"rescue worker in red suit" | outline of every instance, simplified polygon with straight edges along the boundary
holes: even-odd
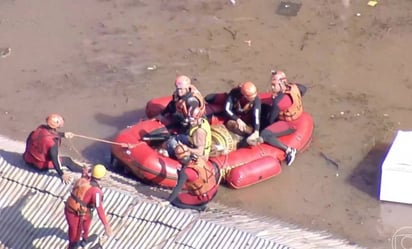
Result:
[[[259,136],[261,112],[261,101],[257,95],[257,87],[251,82],[245,82],[232,89],[227,97],[225,104],[225,113],[229,119],[226,124],[227,129],[232,132],[241,136],[246,139],[247,144],[252,145],[256,145],[260,140]],[[240,144],[241,146],[244,141],[241,141]]]
[[[23,156],[24,161],[29,165],[41,170],[55,169],[62,180],[66,184],[71,181],[71,176],[67,173],[63,172],[60,159],[58,155],[59,147],[61,144],[61,138],[73,138],[74,134],[70,132],[58,132],[57,129],[64,127],[64,120],[62,116],[58,114],[51,114],[46,119],[46,124],[40,126],[35,130],[31,132],[26,141],[26,147]]]
[[[163,117],[168,117],[172,119],[171,124],[167,125],[173,125],[173,124],[181,126],[182,124],[184,129],[188,124],[185,119],[184,113],[187,113],[189,109],[199,108],[202,113],[205,113],[205,102],[203,97],[196,87],[192,83],[190,78],[184,75],[176,77],[175,84],[175,91],[172,96],[172,100],[168,104],[161,114],[157,119],[164,121]]]
[[[272,102],[270,107],[263,106],[265,107],[262,109],[268,109],[264,124],[269,125],[277,121],[290,121],[298,119],[303,112],[302,96],[306,93],[307,88],[301,84],[295,83],[289,83],[285,74],[283,71],[272,71],[271,88],[272,86]],[[297,151],[295,148],[289,147],[281,142],[278,138],[281,135],[287,135],[292,133],[296,130],[292,129],[276,133],[272,132],[269,127],[261,131],[261,136],[266,143],[281,149],[286,152],[286,162],[289,167],[292,164],[295,158]]]
[[[182,167],[178,173],[178,183],[169,197],[167,202],[163,202],[162,205],[169,203],[179,208],[188,209],[194,209],[200,211],[204,211],[208,203],[216,196],[219,185],[220,175],[217,165],[209,163],[202,158],[192,154],[186,145],[182,144],[178,144],[176,147],[175,152],[176,157],[182,165]],[[187,190],[183,192],[182,191],[184,185],[186,185]]]
[[[106,235],[111,237],[112,233],[112,230],[105,213],[103,206],[103,193],[98,183],[98,181],[104,177],[106,173],[106,169],[104,165],[98,164],[93,167],[91,177],[89,175],[85,167],[81,178],[77,180],[73,187],[72,191],[65,204],[65,217],[69,227],[68,231],[69,243],[68,249],[73,249],[85,246],[89,242],[89,230],[91,225],[93,209],[96,209],[99,217],[104,226]]]

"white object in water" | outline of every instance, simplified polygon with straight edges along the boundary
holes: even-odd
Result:
[[[380,188],[380,200],[412,204],[412,155],[411,151],[412,145],[412,131],[398,131],[387,155],[382,165],[381,181]]]

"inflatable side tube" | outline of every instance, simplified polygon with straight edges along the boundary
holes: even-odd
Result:
[[[281,168],[280,161],[272,156],[266,156],[259,159],[250,162],[242,166],[237,167],[233,169],[226,175],[225,179],[228,185],[236,189],[244,188],[268,179],[277,175],[281,173]]]
[[[136,146],[130,149],[123,148],[117,145],[112,145],[112,154],[119,160],[138,178],[144,181],[149,181],[164,187],[172,188],[176,185],[177,177],[177,169],[180,169],[180,165],[177,161],[161,155],[147,143],[141,140],[146,134],[160,130],[164,128],[162,124],[154,120],[144,120],[129,128],[125,129],[116,137],[115,142],[132,144]]]
[[[289,135],[284,136],[280,137],[280,140],[289,146],[291,146],[295,148],[300,152],[301,152],[306,148],[307,148],[311,140],[314,128],[314,124],[311,115],[305,112],[298,119],[290,122],[287,122],[291,125],[289,126],[297,130],[295,132]]]
[[[161,111],[165,109],[168,104],[172,99],[172,96],[166,96],[164,97],[154,98],[147,102],[145,110],[146,111],[146,115],[148,118],[152,118],[155,117],[161,113]]]

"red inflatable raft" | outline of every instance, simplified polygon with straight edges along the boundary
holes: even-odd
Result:
[[[116,145],[112,146],[112,155],[114,159],[114,165],[121,165],[130,171],[137,177],[142,180],[148,182],[171,188],[175,186],[177,181],[177,169],[180,169],[180,164],[173,159],[161,155],[152,147],[146,142],[142,140],[143,136],[149,133],[153,133],[160,132],[165,130],[165,126],[157,120],[151,119],[147,119],[139,122],[132,126],[122,130],[114,140],[116,142],[123,143],[136,144],[136,146],[130,149],[126,149]],[[215,157],[210,157],[209,162],[217,165],[221,170],[222,180],[230,186],[237,189],[249,186],[268,179],[281,173],[281,164],[285,157],[285,153],[279,149],[267,144],[260,144],[260,145],[237,149],[228,154]],[[266,128],[274,132],[280,132],[292,127],[295,131],[291,134],[278,138],[287,145],[294,147],[300,152],[307,148],[310,142],[314,127],[312,117],[307,113],[303,113],[299,119],[291,122],[281,121],[274,123]],[[221,124],[224,120],[220,115],[223,110],[223,100],[224,94],[220,99],[212,104],[207,104],[207,114],[212,126]],[[147,103],[146,110],[147,117],[151,118],[157,116],[165,107],[172,97],[163,97],[153,99]],[[270,104],[271,98],[269,93],[264,93],[259,95],[263,103]]]

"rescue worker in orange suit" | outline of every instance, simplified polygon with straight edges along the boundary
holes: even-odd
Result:
[[[176,157],[182,165],[182,167],[178,173],[178,181],[176,186],[169,197],[167,202],[162,202],[162,205],[169,203],[179,208],[188,209],[194,209],[200,211],[204,211],[208,203],[216,196],[219,185],[220,175],[218,167],[216,165],[209,163],[202,158],[192,154],[186,145],[178,144],[175,150]],[[182,193],[183,185],[187,185],[187,190]]]
[[[55,169],[62,180],[66,184],[71,181],[71,176],[67,173],[63,172],[60,159],[58,155],[59,147],[61,144],[61,138],[73,138],[74,134],[70,132],[58,132],[57,129],[64,127],[64,120],[62,116],[58,114],[51,114],[46,119],[46,124],[40,126],[35,130],[31,132],[26,141],[26,146],[25,151],[23,154],[23,158],[26,163],[38,169],[42,170]]]
[[[307,88],[301,84],[295,83],[289,83],[285,74],[283,71],[272,71],[271,88],[272,86],[272,102],[265,118],[265,125],[269,125],[279,120],[282,121],[290,121],[298,119],[303,112],[302,96],[306,93]],[[273,133],[270,128],[266,128],[261,132],[261,136],[266,143],[281,149],[286,152],[286,162],[289,167],[292,164],[296,156],[297,150],[282,143],[278,138],[279,134]],[[281,132],[281,135],[287,135],[292,133],[296,130],[290,129],[287,131]]]
[[[210,125],[208,121],[204,115],[204,111],[198,107],[193,108],[189,106],[188,110],[184,110],[185,123],[189,124],[188,128],[185,133],[175,135],[170,138],[166,141],[166,148],[168,156],[175,157],[175,149],[179,142],[180,143],[187,145],[190,152],[203,159],[207,161],[209,157],[212,141],[211,129]]]
[[[175,124],[180,125],[182,124],[186,126],[184,114],[185,112],[187,113],[189,108],[198,108],[204,113],[206,108],[205,106],[205,102],[203,97],[196,87],[192,84],[191,80],[188,76],[182,75],[176,78],[175,83],[175,90],[172,96],[172,100],[168,104],[161,114],[161,115],[156,118],[163,121],[163,117],[172,117],[171,125]]]
[[[247,144],[251,145],[255,145],[260,142],[262,142],[259,135],[261,111],[261,101],[257,95],[257,87],[251,82],[245,82],[232,89],[227,97],[225,104],[225,113],[229,119],[226,123],[227,129],[232,132],[241,136],[246,139]]]
[[[105,213],[103,206],[103,193],[99,185],[98,181],[104,177],[106,173],[106,169],[104,165],[98,164],[93,167],[91,176],[90,177],[85,167],[81,178],[77,180],[73,187],[72,191],[65,204],[65,217],[69,227],[68,231],[69,243],[68,249],[73,249],[86,246],[90,241],[88,241],[89,237],[89,230],[91,225],[93,209],[96,209],[99,217],[103,225],[107,236],[112,236],[112,230]]]

